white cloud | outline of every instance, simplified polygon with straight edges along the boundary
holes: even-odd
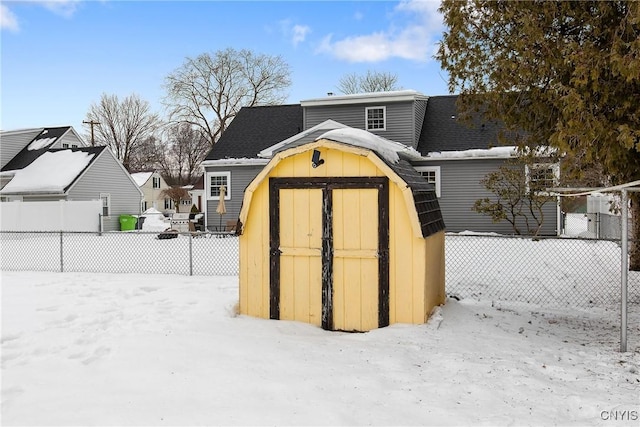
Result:
[[[305,40],[307,35],[311,32],[311,28],[309,26],[301,25],[294,25],[292,29],[293,36],[292,39],[294,46],[296,46],[301,42]]]
[[[19,31],[19,26],[18,21],[16,17],[8,8],[5,4],[0,4],[0,28],[4,30],[14,31],[15,32]]]
[[[33,3],[38,3],[53,12],[57,14],[68,18],[72,16],[75,12],[80,4],[81,0],[34,0]]]
[[[307,25],[293,24],[291,20],[287,19],[279,22],[280,29],[282,34],[288,39],[290,39],[291,43],[296,46],[300,43],[305,41],[307,36],[311,32],[311,28]]]
[[[351,36],[333,42],[331,33],[323,39],[317,51],[321,53],[326,53],[339,59],[351,62],[378,62],[394,58],[398,58],[421,62],[429,60],[434,51],[434,46],[442,31],[443,27],[442,17],[437,10],[440,2],[424,0],[403,0],[396,6],[394,16],[401,16],[401,25],[390,23],[388,29],[374,32],[370,34]]]

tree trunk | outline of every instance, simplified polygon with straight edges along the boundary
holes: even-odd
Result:
[[[629,256],[630,254],[629,270],[634,271],[640,271],[640,194],[633,192],[629,192],[629,198],[631,202],[631,207],[630,211],[631,215],[631,223],[632,231],[629,242]],[[621,206],[622,210],[626,208],[625,206]]]

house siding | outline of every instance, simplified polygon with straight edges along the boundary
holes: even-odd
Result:
[[[236,221],[239,215],[245,190],[248,185],[257,175],[263,169],[262,165],[250,166],[234,166],[206,167],[205,172],[205,178],[206,180],[206,173],[213,172],[231,172],[231,192],[229,200],[225,200],[226,214],[220,216],[216,211],[218,204],[218,200],[209,199],[209,183],[205,180],[204,187],[204,194],[206,206],[206,226],[208,230],[213,230],[221,224],[225,226],[228,221]]]
[[[162,194],[163,191],[171,188],[158,172],[154,172],[149,178],[140,188],[144,195],[142,201],[147,203],[146,209],[154,208],[162,212],[173,212],[175,209],[171,201],[172,209],[165,209],[165,198]],[[160,178],[160,188],[153,188],[153,178]]]
[[[487,197],[493,199],[493,194],[488,191],[480,182],[488,173],[493,172],[505,162],[501,159],[488,159],[486,160],[457,160],[433,161],[416,164],[413,166],[440,166],[441,194],[439,201],[447,232],[460,232],[468,230],[479,232],[492,232],[502,234],[514,234],[513,228],[506,220],[498,223],[493,223],[490,217],[476,212],[472,209],[476,200]],[[544,235],[557,235],[557,203],[550,202],[545,205],[543,209],[545,220],[539,234]]]
[[[74,145],[78,147],[84,147],[85,145],[83,141],[79,140],[73,132],[70,129],[65,135],[56,142],[52,148],[64,148],[62,144],[67,144],[70,146],[67,148],[72,148]]]
[[[116,231],[120,229],[119,214],[140,214],[141,202],[142,197],[137,186],[130,176],[121,166],[109,150],[105,149],[88,169],[70,189],[68,193],[68,200],[99,200],[101,192],[110,194],[111,211],[109,217],[103,218],[103,231]]]
[[[6,133],[2,135],[0,143],[0,161],[1,163],[0,168],[4,167],[9,162],[40,133],[43,129],[35,129],[30,131],[11,133]]]
[[[414,104],[414,121],[413,126],[414,134],[414,138],[412,147],[417,149],[418,142],[421,134],[423,124],[426,111],[427,103],[429,101],[421,100],[416,100]]]
[[[408,102],[399,102],[387,103],[379,102],[350,105],[337,105],[327,106],[305,107],[304,112],[304,130],[308,129],[330,119],[351,127],[361,129],[365,129],[365,111],[366,107],[386,106],[386,130],[372,132],[384,138],[415,147],[417,145],[416,128],[418,125],[414,116],[414,101]]]

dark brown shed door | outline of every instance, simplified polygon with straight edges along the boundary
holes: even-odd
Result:
[[[271,251],[270,317],[274,319],[296,320],[319,325],[328,330],[365,331],[388,325],[389,318],[388,237],[388,182],[386,178],[375,177],[357,178],[270,178],[270,239]]]

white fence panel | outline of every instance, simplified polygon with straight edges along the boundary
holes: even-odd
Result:
[[[0,230],[5,231],[100,231],[99,216],[102,211],[102,203],[98,200],[91,201],[61,201],[39,202],[25,202],[17,201],[0,203]]]

